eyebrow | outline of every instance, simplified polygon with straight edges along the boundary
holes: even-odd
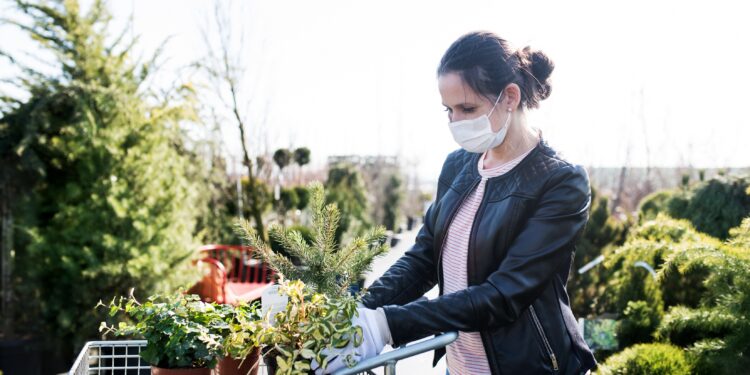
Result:
[[[465,107],[463,108],[470,107],[475,107],[479,105],[472,103],[460,103],[455,106],[457,107]],[[442,103],[443,106],[448,107],[450,107],[444,103]]]

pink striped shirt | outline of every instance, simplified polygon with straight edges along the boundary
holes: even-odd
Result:
[[[504,164],[488,169],[484,169],[483,163],[486,153],[479,158],[478,171],[482,178],[475,190],[466,198],[450,225],[442,255],[442,260],[444,279],[444,295],[468,288],[467,269],[469,236],[472,229],[473,222],[482,199],[488,178],[499,176],[509,171],[519,163],[529,154],[531,150]],[[476,374],[491,374],[479,332],[459,332],[458,340],[447,346],[447,366],[451,375]]]

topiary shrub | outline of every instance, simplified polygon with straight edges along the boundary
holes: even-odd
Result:
[[[691,374],[691,368],[689,360],[685,353],[681,348],[668,344],[652,343],[654,344],[640,344],[630,347],[619,353],[609,357],[604,364],[600,365],[599,372],[605,375],[670,375]]]

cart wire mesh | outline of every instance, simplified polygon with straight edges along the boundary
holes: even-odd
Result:
[[[116,340],[112,341],[87,341],[67,375],[89,375],[93,374],[100,375],[151,375],[150,365],[140,358],[140,352],[146,345],[146,340]],[[399,360],[437,349],[445,346],[456,340],[458,334],[454,332],[449,332],[430,339],[411,344],[363,361],[352,368],[347,368],[337,371],[336,375],[346,375],[359,373],[372,374],[371,370],[383,366],[385,375],[395,375],[395,364]],[[266,367],[261,363],[257,374],[266,375]]]

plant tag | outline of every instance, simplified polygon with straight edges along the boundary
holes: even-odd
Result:
[[[262,312],[264,317],[270,312],[269,320],[272,325],[276,322],[274,316],[279,312],[284,311],[288,302],[288,296],[279,294],[279,285],[275,284],[270,286],[265,289],[261,296]]]

